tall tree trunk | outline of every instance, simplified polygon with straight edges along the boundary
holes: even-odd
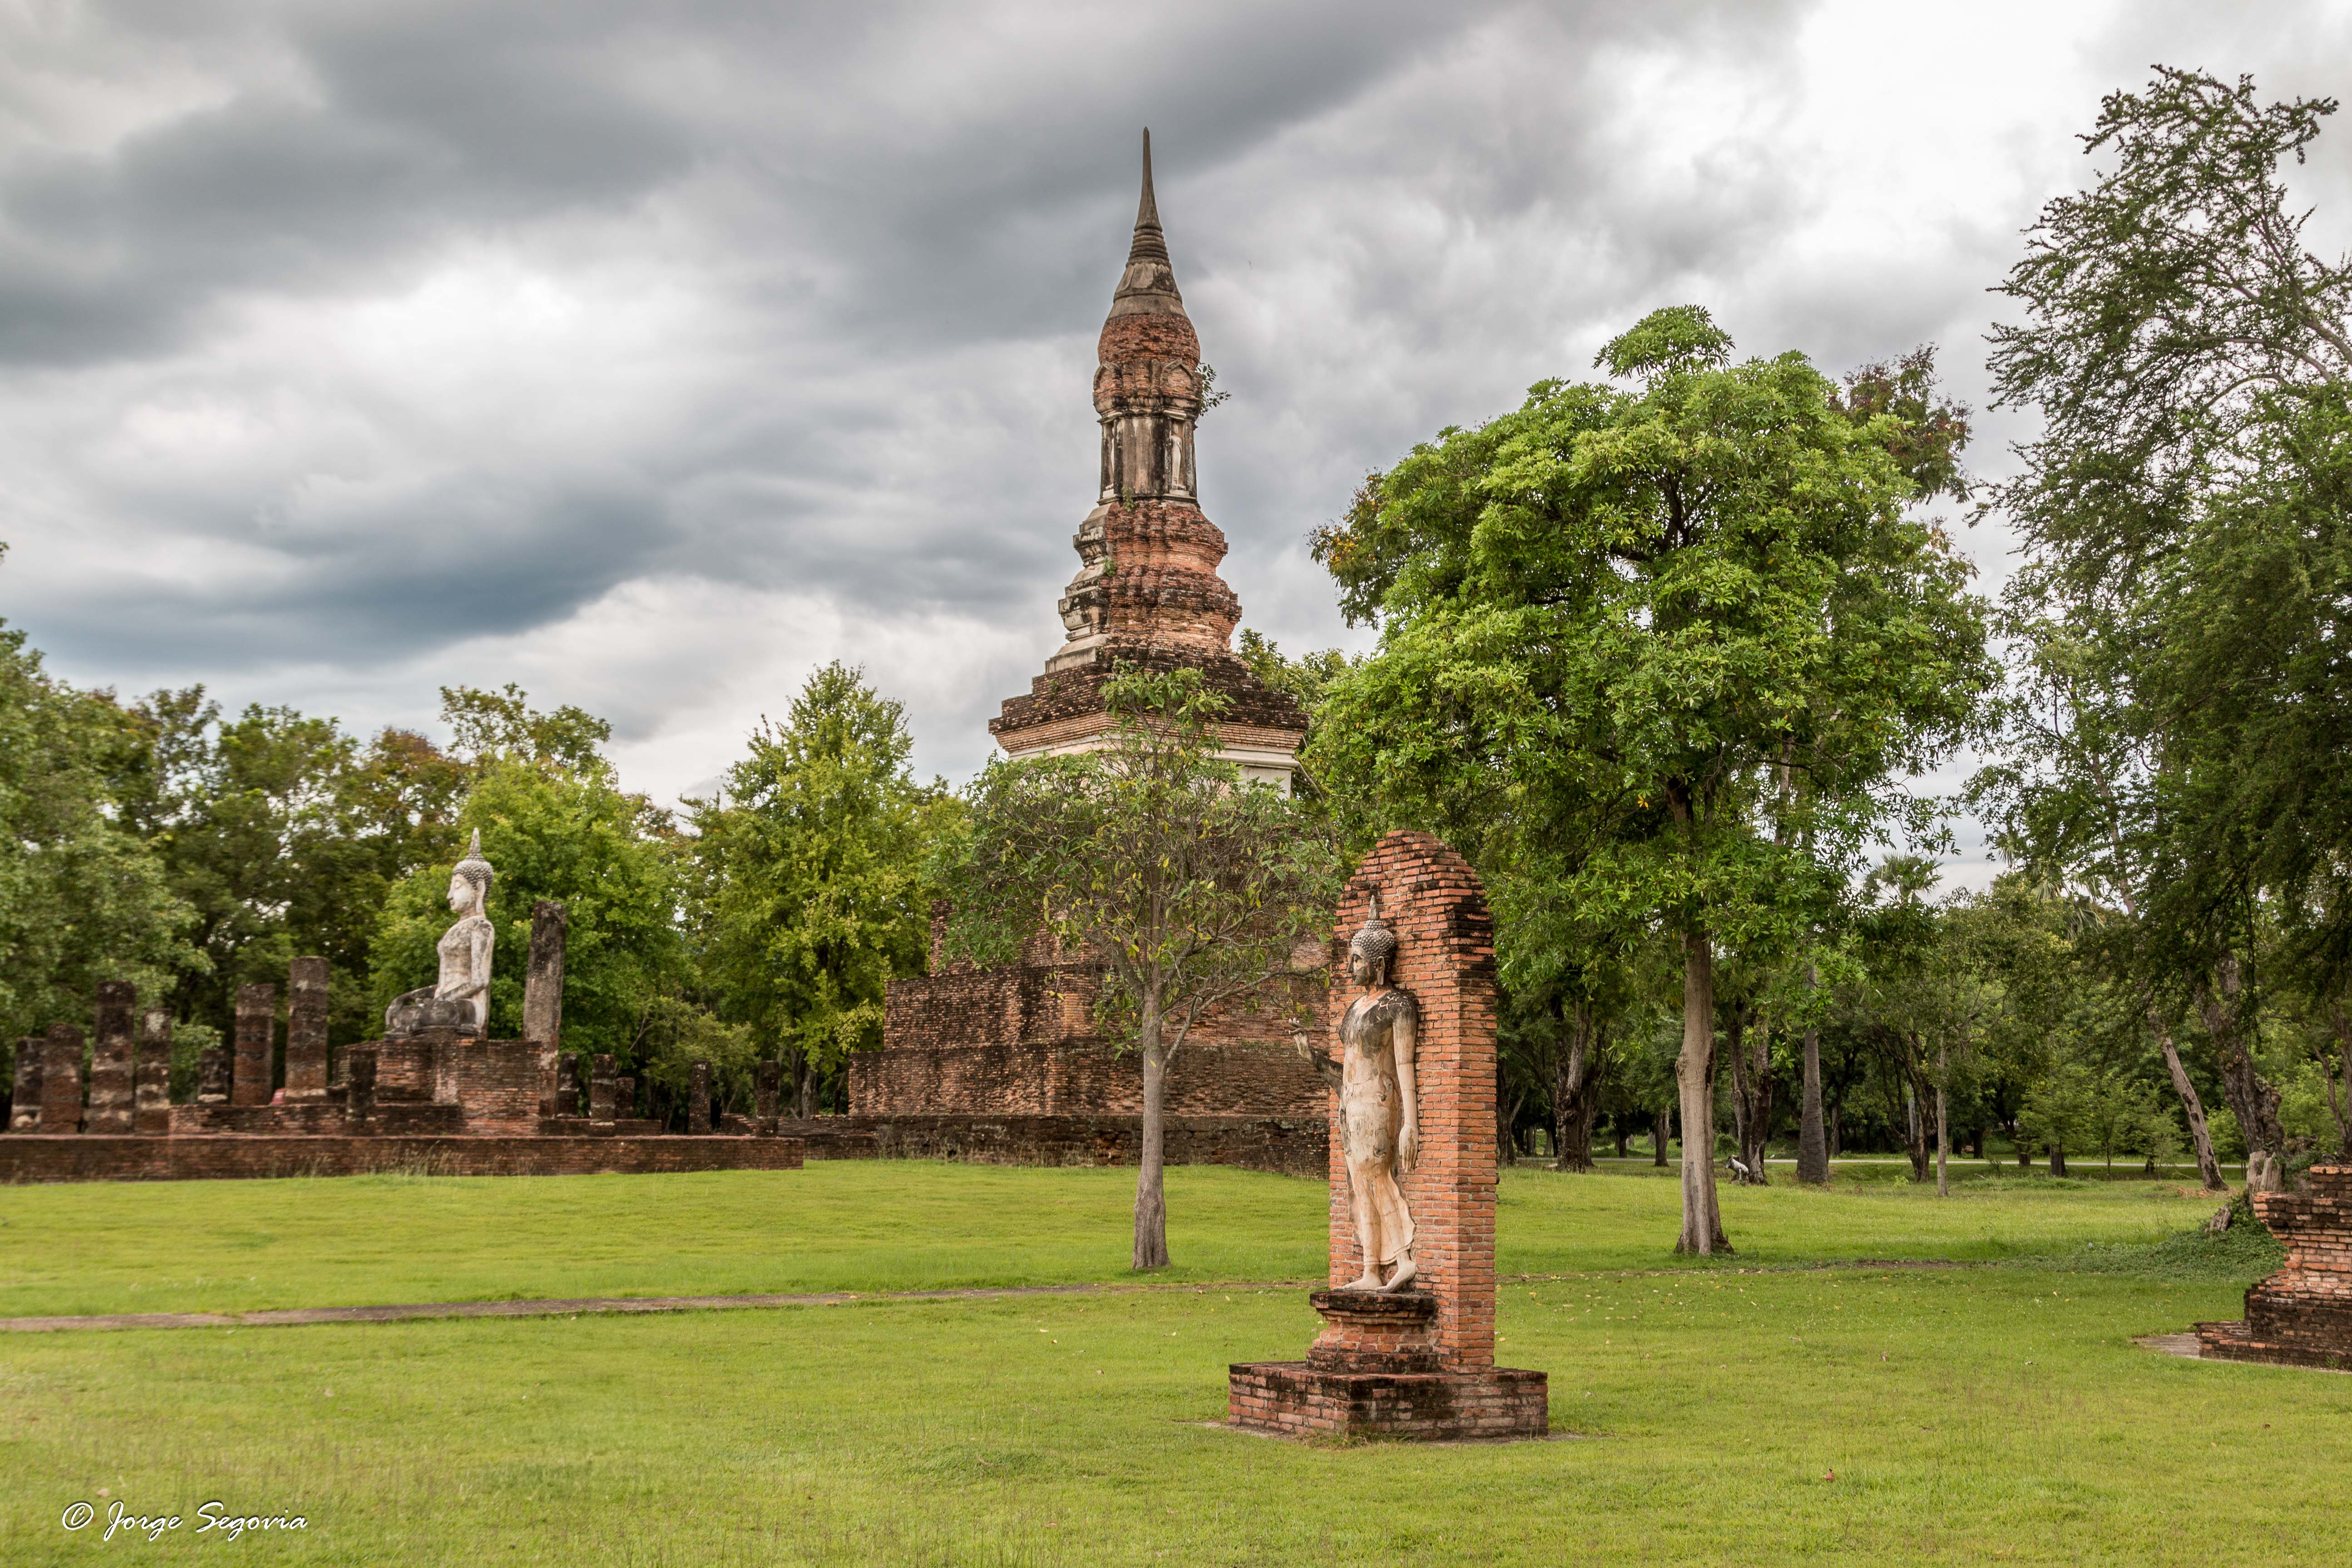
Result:
[[[2248,1149],[2247,1191],[2277,1191],[2282,1184],[2284,1136],[2280,1116],[2281,1092],[2262,1077],[2252,1055],[2252,1043],[2246,1037],[2245,1004],[2237,956],[2228,952],[2216,966],[2210,984],[2201,978],[2196,988],[2196,999],[2203,1021],[2215,1046],[2223,1089]]]
[[[1517,1097],[1506,1097],[1506,1076],[1503,1063],[1498,1055],[1496,1064],[1496,1156],[1498,1167],[1507,1167],[1516,1163],[1515,1122],[1519,1102]]]
[[[1142,1061],[1142,1122],[1140,1157],[1134,1215],[1132,1268],[1139,1270],[1165,1268],[1171,1263],[1166,1237],[1163,1116],[1165,1095],[1166,1057],[1160,1042],[1157,1008],[1149,998],[1139,1044]]]
[[[1744,1061],[1744,1070],[1735,1074],[1735,1092],[1740,1103],[1739,1141],[1742,1160],[1750,1173],[1741,1180],[1749,1184],[1769,1184],[1766,1155],[1769,1134],[1773,1099],[1769,1028],[1759,1021],[1746,1031],[1744,1037],[1726,1041],[1738,1061]]]
[[[1562,1171],[1593,1171],[1592,1128],[1597,1113],[1601,1074],[1594,1019],[1589,1002],[1580,1001],[1568,1009],[1563,1019],[1568,1037],[1565,1049],[1554,1053],[1555,1075],[1553,1096],[1556,1168]]]
[[[1935,1116],[1937,1127],[1936,1173],[1937,1195],[1948,1198],[1950,1194],[1948,1169],[1949,1150],[1947,1089],[1948,1068],[1947,1047],[1939,1041],[1937,1056],[1937,1079],[1935,1089]]]
[[[2063,1142],[2056,1142],[2049,1145],[2049,1174],[2061,1177],[2068,1175]]]
[[[1828,1145],[1824,1122],[1818,1027],[1809,1025],[1803,1034],[1801,1118],[1797,1175],[1801,1184],[1822,1185],[1829,1181]],[[1815,965],[1808,961],[1806,984],[1809,993],[1817,983]]]
[[[2338,1129],[2339,1159],[2352,1160],[2352,1022],[2340,1002],[2330,1005],[2330,1026],[2338,1046],[2341,1058],[2341,1089],[2336,1079],[2321,1075],[2327,1084],[2330,1110]]]
[[[1615,1157],[1621,1161],[1629,1157],[1629,1131],[1624,1116],[1620,1112],[1612,1112],[1612,1132],[1615,1143]]]
[[[1658,1110],[1654,1121],[1654,1166],[1664,1167],[1668,1163],[1667,1149],[1672,1137],[1673,1107],[1669,1106]]]
[[[1675,1247],[1676,1253],[1704,1256],[1732,1250],[1722,1230],[1713,1165],[1713,1040],[1715,1018],[1710,935],[1701,931],[1685,934],[1685,1037],[1675,1065],[1679,1117],[1683,1133],[1681,1167],[1682,1226]]]
[[[2216,1193],[2225,1189],[2200,1096],[2186,1071],[2168,1026],[2152,1006],[2147,1010],[2147,1019],[2158,1042],[2168,1071],[2185,1112],[2204,1190]]]

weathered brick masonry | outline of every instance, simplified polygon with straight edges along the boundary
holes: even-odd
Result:
[[[2209,1357],[2352,1370],[2352,1166],[2315,1166],[2306,1175],[2307,1194],[2258,1193],[2252,1197],[2257,1216],[2288,1248],[2284,1267],[2246,1291],[2243,1321],[2200,1323],[2197,1330],[2203,1353]]]
[[[104,982],[96,986],[94,1031],[83,1130],[91,1133],[130,1134],[134,1129],[132,1011],[135,1005],[135,988],[124,982]]]
[[[1239,1426],[1293,1436],[1319,1433],[1449,1438],[1541,1436],[1549,1427],[1547,1374],[1494,1367],[1496,1162],[1494,1130],[1496,988],[1491,918],[1479,882],[1466,863],[1436,837],[1398,830],[1382,837],[1349,882],[1335,928],[1335,952],[1364,924],[1374,892],[1398,944],[1391,983],[1414,994],[1419,1019],[1414,1054],[1421,1157],[1399,1181],[1414,1220],[1417,1276],[1411,1289],[1391,1296],[1338,1289],[1364,1272],[1348,1208],[1349,1174],[1340,1152],[1339,1095],[1327,1091],[1329,1279],[1334,1289],[1310,1298],[1327,1322],[1306,1362],[1240,1363],[1230,1368],[1229,1418]],[[1335,1041],[1352,993],[1333,985],[1327,1037]]]
[[[955,1160],[976,1163],[1057,1166],[1133,1165],[1140,1161],[1140,1117],[937,1115],[851,1115],[781,1120],[779,1132],[804,1140],[811,1159],[914,1158]],[[1163,1121],[1164,1157],[1171,1164],[1220,1164],[1307,1177],[1320,1175],[1325,1161],[1321,1120],[1234,1117],[1169,1117]]]

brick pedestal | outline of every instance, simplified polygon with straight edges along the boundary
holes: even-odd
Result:
[[[2255,1193],[2252,1200],[2257,1216],[2287,1247],[2285,1266],[2245,1292],[2245,1321],[2196,1325],[2203,1355],[2215,1358],[2352,1370],[2352,1166],[2315,1166],[2308,1172],[2309,1194]]]
[[[1430,1439],[1536,1437],[1549,1431],[1547,1374],[1495,1367],[1495,979],[1491,919],[1477,878],[1454,851],[1430,835],[1396,831],[1383,837],[1352,877],[1339,908],[1333,945],[1334,978],[1324,1048],[1337,1054],[1339,1023],[1359,993],[1339,967],[1376,892],[1398,946],[1391,983],[1414,993],[1419,1016],[1414,1060],[1421,1160],[1400,1182],[1415,1226],[1413,1289],[1395,1295],[1330,1289],[1309,1298],[1327,1321],[1306,1362],[1241,1363],[1230,1367],[1229,1417],[1236,1426],[1284,1435],[1382,1436]],[[1335,1288],[1360,1276],[1335,1093],[1329,1093],[1329,1279]]]

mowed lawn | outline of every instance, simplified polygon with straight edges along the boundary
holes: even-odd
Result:
[[[0,1315],[255,1309],[528,1298],[892,1290],[1126,1280],[1134,1184],[1132,1169],[1033,1170],[927,1162],[816,1162],[802,1171],[511,1179],[381,1176],[273,1181],[0,1186]],[[1723,1187],[1723,1211],[1739,1266],[1864,1258],[1989,1260],[2158,1239],[2209,1215],[2217,1201],[2180,1184],[1968,1181],[1944,1201],[1878,1167],[1827,1189]],[[1640,1167],[1588,1177],[1513,1169],[1499,1185],[1498,1269],[1507,1275],[1670,1266],[1680,1194],[1672,1175]],[[1318,1182],[1209,1166],[1168,1172],[1173,1282],[1308,1280],[1323,1271],[1326,1187]]]
[[[1550,1373],[1555,1441],[1510,1445],[1307,1447],[1218,1430],[1228,1362],[1300,1355],[1316,1322],[1299,1290],[1237,1286],[666,1315],[0,1336],[0,1563],[163,1562],[203,1548],[264,1563],[2305,1563],[2341,1557],[2338,1493],[2352,1459],[2352,1377],[2182,1361],[2134,1348],[2131,1338],[2235,1312],[2252,1252],[2132,1248],[2201,1221],[2213,1202],[2165,1186],[1969,1188],[1948,1203],[1885,1183],[1727,1194],[1727,1222],[1742,1251],[1727,1267],[1669,1268],[1675,1185],[1646,1175],[1570,1176],[1507,1174],[1499,1229],[1505,1271],[1563,1276],[1507,1286],[1499,1302],[1503,1360]],[[730,1289],[767,1289],[1124,1277],[1126,1173],[884,1163],[752,1177],[97,1186],[0,1190],[14,1311]],[[1190,1170],[1171,1182],[1178,1254],[1193,1271],[1262,1278],[1311,1272],[1319,1252],[1320,1184]],[[261,1234],[241,1298],[136,1292],[142,1223],[152,1272],[200,1293],[236,1226]],[[154,1545],[58,1527],[75,1500],[188,1518]],[[191,1534],[196,1504],[217,1497],[239,1511],[302,1513],[307,1531],[226,1541]],[[1939,1256],[2007,1260],[1960,1268],[1792,1268],[1812,1259]]]

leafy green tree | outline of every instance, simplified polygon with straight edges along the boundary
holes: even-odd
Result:
[[[2210,1041],[2223,1095],[2248,1145],[2250,1185],[2274,1186],[2284,1151],[2277,1086],[2260,1068],[2259,926],[2276,917],[2332,990],[2352,978],[2352,921],[2342,895],[2352,853],[2352,788],[2337,761],[2352,740],[2352,679],[2336,652],[2352,589],[2352,262],[2326,263],[2305,248],[2279,165],[2304,157],[2334,100],[2262,101],[2251,82],[2160,67],[2145,91],[2107,97],[2085,150],[2110,161],[2091,187],[2050,202],[2004,287],[2026,318],[1996,330],[1992,366],[1999,400],[2039,411],[2043,434],[2021,448],[2023,469],[1995,494],[2029,547],[2011,592],[2011,622],[2034,651],[2058,645],[2105,700],[2098,711],[2129,768],[2102,780],[2046,754],[2027,773],[2020,819],[2050,797],[2108,788],[2120,803],[2122,852],[2134,865],[2130,959],[2158,1016],[2189,1014]],[[2043,841],[2033,851],[2063,866],[2062,848]]]
[[[128,978],[150,996],[205,959],[179,936],[190,911],[173,895],[164,866],[118,818],[110,782],[121,752],[134,744],[122,713],[105,695],[80,692],[47,673],[21,631],[0,625],[0,1049],[13,1070],[13,1041],[59,1021],[88,1021],[96,983]]]
[[[1102,751],[992,763],[969,788],[970,834],[950,847],[945,871],[954,905],[949,948],[987,963],[1008,961],[1042,932],[1063,952],[1087,954],[1103,964],[1095,1016],[1105,1037],[1140,1058],[1143,1119],[1131,1263],[1140,1270],[1168,1264],[1163,1167],[1165,1084],[1188,1034],[1213,1008],[1306,1000],[1294,965],[1304,943],[1324,937],[1338,894],[1337,858],[1302,805],[1219,760],[1211,724],[1224,704],[1192,668],[1140,673],[1122,669],[1104,689],[1116,724]]]
[[[730,767],[721,800],[692,805],[700,891],[702,968],[725,1016],[750,1025],[752,1037],[782,1051],[794,1067],[800,1115],[811,1114],[820,1079],[838,1079],[851,1052],[880,1045],[887,982],[924,971],[931,888],[928,861],[940,836],[952,830],[956,805],[941,786],[919,784],[907,766],[911,744],[900,703],[881,698],[856,669],[835,661],[811,675],[781,726],[764,722],[751,736],[750,755]]]
[[[372,951],[376,1007],[436,973],[435,944],[452,919],[445,902],[449,871],[475,828],[497,873],[487,912],[497,932],[488,1026],[493,1036],[519,1037],[532,906],[542,899],[568,907],[562,1034],[566,1048],[639,1059],[662,1001],[680,994],[689,975],[681,923],[686,888],[679,846],[667,813],[618,788],[611,765],[593,749],[564,751],[538,747],[530,738],[539,717],[524,710],[517,727],[467,738],[472,782],[437,853],[394,885],[377,925]],[[463,688],[444,700],[462,713]]]
[[[124,710],[125,736],[111,766],[112,787],[121,825],[154,849],[190,914],[189,933],[207,963],[181,977],[170,998],[175,1016],[226,1033],[237,985],[259,980],[284,984],[287,961],[302,953],[326,956],[331,964],[332,1038],[352,1040],[369,1032],[370,945],[391,886],[441,846],[468,773],[414,733],[389,729],[363,750],[331,719],[312,719],[289,709],[252,706],[232,721],[197,688],[158,692]]]
[[[1496,890],[1499,954],[1507,982],[1580,958],[1522,940],[1535,910],[1566,910],[1610,952],[1662,930],[1681,947],[1685,1034],[1676,1076],[1685,1144],[1682,1251],[1724,1248],[1712,1172],[1716,948],[1791,952],[1835,903],[1865,841],[1898,830],[1932,837],[1932,809],[1903,786],[1957,738],[1990,681],[1980,605],[1965,588],[1969,568],[1937,528],[1907,513],[1921,483],[1895,453],[1920,447],[1922,433],[1891,408],[1853,417],[1842,391],[1795,353],[1732,364],[1732,342],[1695,306],[1657,310],[1604,349],[1599,363],[1623,385],[1541,382],[1519,409],[1475,429],[1446,429],[1368,486],[1349,517],[1315,541],[1350,617],[1381,624],[1378,653],[1331,683],[1308,758],[1360,818],[1433,828],[1462,845]]]

